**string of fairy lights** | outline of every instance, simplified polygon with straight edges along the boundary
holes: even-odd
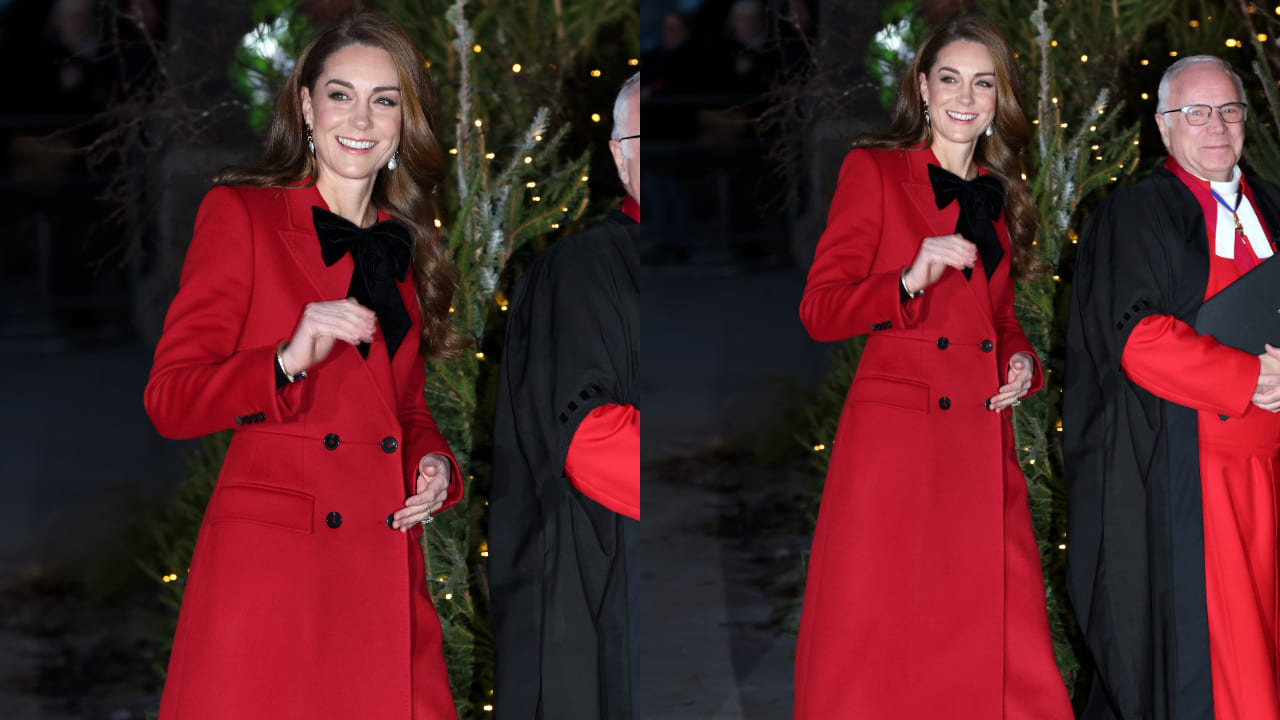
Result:
[[[501,313],[509,310],[509,301],[501,292],[495,289],[491,295]],[[588,117],[591,123],[599,123],[611,117],[611,113],[591,112]],[[604,78],[606,74],[599,68],[592,68],[587,73],[589,78],[596,80]],[[477,133],[484,134],[485,122],[481,117],[472,121]],[[525,73],[526,68],[524,64],[517,62],[511,65],[510,70],[513,74]],[[528,180],[522,184],[526,190],[536,191],[540,182],[534,180]],[[531,203],[541,203],[543,199],[542,195],[535,192],[527,196]],[[486,151],[483,156],[486,161],[493,161],[499,158],[495,151]],[[526,154],[519,159],[527,166],[534,163],[534,155]],[[631,68],[638,67],[640,63],[639,58],[627,58],[626,65]],[[475,43],[471,47],[473,54],[479,54],[485,51],[481,43]],[[478,350],[473,354],[478,361],[483,361],[487,358],[482,350]],[[588,183],[591,177],[584,173],[577,178],[579,183]],[[560,222],[554,221],[548,224],[549,230],[558,230],[561,226]],[[459,147],[450,147],[448,153],[456,158],[459,154]],[[559,209],[562,214],[566,215],[570,214],[570,208],[563,204]],[[543,142],[543,134],[534,135],[534,141],[539,143]],[[439,229],[443,228],[442,222],[438,217],[434,222],[435,227]],[[471,137],[461,139],[463,144],[469,142]],[[481,338],[476,337],[476,345],[480,345]],[[450,313],[456,312],[456,308],[451,306]]]

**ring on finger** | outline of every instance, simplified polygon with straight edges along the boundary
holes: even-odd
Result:
[[[434,520],[434,517],[428,512],[425,518],[421,519],[420,523],[424,528]]]

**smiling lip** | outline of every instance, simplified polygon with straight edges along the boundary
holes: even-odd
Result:
[[[947,109],[946,113],[949,118],[958,122],[970,122],[974,120],[979,116],[975,113],[956,113]]]
[[[365,152],[376,146],[377,142],[370,140],[360,140],[338,136],[337,141],[345,150],[356,152]]]

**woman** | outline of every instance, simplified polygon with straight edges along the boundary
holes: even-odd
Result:
[[[849,718],[1070,719],[1071,708],[1053,657],[1045,608],[1043,579],[1010,421],[1012,407],[1043,384],[1040,366],[1013,313],[1013,279],[1034,272],[1035,214],[1020,183],[1019,156],[1030,130],[1020,104],[1020,75],[1011,48],[987,20],[962,15],[936,30],[921,46],[903,82],[888,131],[861,139],[846,159],[801,304],[800,315],[811,336],[820,341],[842,340],[870,331],[839,425],[813,544],[797,651],[795,719]]]
[[[177,295],[168,313],[145,395],[147,411],[161,434],[174,438],[195,437],[230,428],[236,430],[205,515],[188,578],[160,712],[161,719],[292,718],[456,718],[442,653],[441,630],[427,591],[419,537],[430,516],[462,496],[461,473],[424,403],[424,359],[455,353],[459,344],[447,316],[457,277],[434,236],[430,198],[442,180],[443,156],[435,131],[434,92],[423,59],[397,25],[377,14],[359,13],[323,30],[304,48],[281,95],[260,165],[224,171],[200,208]]]

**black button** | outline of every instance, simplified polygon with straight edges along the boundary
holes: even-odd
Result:
[[[261,412],[260,412],[258,413],[257,414],[257,419],[260,423],[261,422],[265,421],[265,413]]]
[[[949,346],[949,342],[948,338],[944,337],[940,337],[937,341],[937,347],[941,350],[945,350]]]
[[[329,512],[325,520],[327,526],[333,529],[337,529],[343,523],[343,519],[340,513],[336,512]]]
[[[245,422],[245,418],[242,416],[237,416],[235,420],[236,424],[239,425],[243,425]]]
[[[951,401],[948,397],[944,396],[939,399],[938,403],[939,407],[943,410],[948,410],[951,406]]]
[[[386,454],[394,453],[398,448],[398,443],[395,438],[388,436],[381,441],[381,448]]]
[[[987,410],[990,410],[990,398],[984,400],[984,405]]]
[[[891,329],[892,327],[892,323],[891,321],[887,321],[883,323],[883,329]]]
[[[340,439],[338,435],[334,433],[330,433],[324,436],[323,442],[326,449],[333,450],[337,448],[340,443]]]
[[[393,525],[394,517],[394,512],[388,515],[386,519],[386,523],[388,527],[394,529]]]
[[[990,339],[982,341],[980,345],[980,349],[984,352],[990,352],[993,350],[994,346],[993,342]]]

